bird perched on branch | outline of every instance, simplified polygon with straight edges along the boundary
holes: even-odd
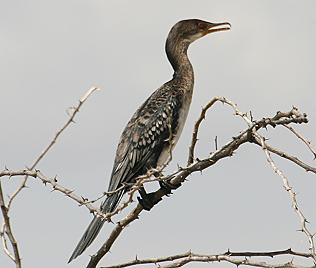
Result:
[[[140,106],[126,126],[121,136],[117,149],[114,164],[108,189],[108,192],[115,192],[108,196],[102,204],[100,209],[104,213],[113,212],[122,198],[122,195],[129,189],[122,187],[128,183],[133,183],[138,176],[146,174],[149,169],[158,167],[165,164],[171,151],[177,142],[182,131],[189,109],[192,97],[194,80],[194,75],[192,66],[187,55],[187,50],[190,44],[196,40],[208,34],[219,31],[230,30],[230,24],[226,22],[222,23],[212,23],[196,19],[181,20],[173,26],[168,35],[165,48],[167,56],[174,70],[173,78],[164,84],[159,88]],[[81,255],[97,236],[105,220],[95,215],[94,218],[83,235],[69,260],[69,262]],[[141,196],[140,202],[143,207],[148,210],[153,206],[149,197],[143,189],[140,190]],[[168,187],[166,184],[161,187]]]

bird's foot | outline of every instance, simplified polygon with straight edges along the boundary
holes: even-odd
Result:
[[[155,194],[154,192],[150,193],[146,193],[145,189],[143,188],[142,187],[139,191],[141,197],[142,198],[138,197],[138,200],[141,205],[145,210],[150,211],[153,206],[158,203],[161,199],[160,197],[157,201],[155,198]]]
[[[144,188],[141,188],[139,191],[141,197],[138,197],[138,200],[141,205],[145,210],[150,211],[154,205],[155,205],[162,200],[162,198],[158,198],[157,200],[156,192],[148,193],[146,192]],[[158,191],[162,191],[164,195],[169,196],[172,192],[172,190],[174,190],[181,186],[181,184],[175,185],[170,183],[166,181],[159,181],[160,186],[160,190]]]

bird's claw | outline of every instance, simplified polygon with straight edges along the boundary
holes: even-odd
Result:
[[[161,188],[165,193],[167,195],[172,193],[171,191],[176,189],[180,187],[181,185],[182,184],[178,184],[176,185],[172,184],[167,181],[159,181],[160,186]]]
[[[158,203],[161,199],[157,200],[154,199],[154,193],[146,193],[145,191],[141,191],[141,189],[139,192],[142,198],[138,197],[137,198],[140,204],[143,208],[145,210],[150,211],[153,206]]]

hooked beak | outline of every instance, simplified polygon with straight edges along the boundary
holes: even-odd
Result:
[[[228,22],[225,22],[221,23],[209,23],[209,26],[205,34],[213,33],[214,32],[230,30],[231,28],[231,24]]]

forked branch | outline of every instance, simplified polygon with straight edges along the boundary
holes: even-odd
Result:
[[[245,143],[258,143],[254,135],[261,129],[270,126],[275,127],[282,125],[308,123],[307,117],[305,114],[301,114],[298,109],[294,107],[289,112],[279,112],[274,116],[270,118],[264,118],[258,121],[254,121],[245,113],[239,111],[236,105],[224,98],[218,97],[212,100],[203,110],[194,128],[189,154],[188,164],[186,168],[181,168],[173,174],[161,178],[172,185],[177,186],[185,181],[188,176],[194,172],[201,171],[217,163],[220,160],[232,156],[239,146]],[[213,153],[209,157],[202,160],[198,159],[194,161],[194,151],[197,140],[197,136],[201,122],[205,117],[207,111],[216,101],[220,101],[229,105],[235,110],[235,114],[242,117],[248,125],[248,128],[234,138],[224,146]],[[126,226],[138,218],[143,209],[139,203],[136,208],[123,219],[117,223],[109,237],[96,254],[92,256],[86,268],[94,268],[105,254],[108,253],[113,244]],[[162,188],[153,193],[154,203],[157,203],[166,195]],[[188,259],[179,266],[165,266],[168,267],[179,267],[192,260],[198,256],[188,256]],[[255,263],[242,261],[242,262],[233,260],[235,264],[246,264],[256,266]],[[224,256],[222,260],[232,261],[229,256]],[[315,173],[315,168],[308,168],[313,172]],[[268,264],[260,266],[263,267],[268,267]],[[204,256],[204,260],[209,259]],[[117,267],[121,267],[119,264]]]

